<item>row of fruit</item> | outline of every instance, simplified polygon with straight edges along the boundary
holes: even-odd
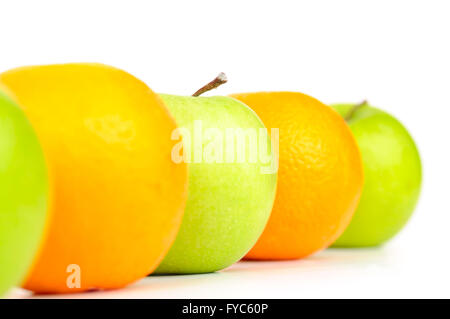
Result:
[[[157,95],[141,81],[121,70],[106,65],[87,63],[25,67],[0,73],[0,296],[17,284],[37,293],[62,293],[123,287],[150,274],[206,273],[221,270],[243,258],[257,260],[282,260],[303,258],[332,245],[339,247],[359,247],[379,245],[394,236],[410,217],[419,195],[421,180],[420,158],[414,142],[402,124],[389,114],[363,103],[328,106],[309,96],[294,92],[264,92],[205,97],[199,95],[227,81],[223,73],[191,96]]]

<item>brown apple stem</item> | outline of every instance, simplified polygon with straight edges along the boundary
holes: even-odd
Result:
[[[344,121],[349,121],[355,114],[360,108],[367,104],[368,104],[367,100],[363,100],[363,101],[359,103],[354,105],[349,111],[344,118],[346,120]]]
[[[225,74],[222,71],[216,78],[196,91],[192,96],[196,97],[199,96],[204,93],[213,89],[214,89],[227,82],[227,78]]]

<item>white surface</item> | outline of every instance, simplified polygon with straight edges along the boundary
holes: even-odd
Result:
[[[159,277],[145,280],[125,290],[88,294],[89,297],[416,297],[449,297],[449,282],[450,256],[448,252],[450,220],[449,190],[450,82],[449,1],[233,1],[80,1],[15,1],[2,1],[0,25],[1,34],[0,71],[21,65],[79,61],[97,61],[120,67],[139,77],[158,93],[191,94],[220,71],[227,73],[230,82],[213,93],[217,94],[261,90],[294,90],[309,94],[327,103],[368,100],[375,105],[389,110],[407,126],[416,140],[422,156],[424,168],[423,191],[419,206],[412,220],[396,240],[381,250],[327,251],[303,261],[276,263],[241,263],[222,273],[198,276]]]
[[[156,276],[146,278],[124,289],[65,295],[34,296],[30,293],[23,290],[17,290],[11,294],[10,298],[149,298],[153,299],[164,298],[324,298],[409,298],[450,297],[448,290],[450,281],[445,272],[448,268],[436,265],[425,256],[410,258],[415,254],[403,253],[399,247],[390,246],[382,249],[372,249],[350,250],[331,249],[304,260],[276,262],[240,262],[226,270],[218,273],[196,275]]]

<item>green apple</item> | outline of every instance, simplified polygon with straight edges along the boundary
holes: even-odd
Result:
[[[269,218],[275,197],[277,176],[276,154],[271,146],[271,140],[261,120],[248,106],[232,98],[226,97],[199,97],[179,96],[160,94],[163,100],[185,134],[183,134],[183,155],[188,154],[189,181],[187,202],[181,227],[173,245],[155,273],[201,273],[218,271],[229,266],[242,258],[253,246],[261,234]],[[238,148],[239,131],[249,133],[243,148]],[[255,144],[251,132],[258,134],[259,143],[266,145],[257,150],[250,146]],[[260,157],[263,152],[268,155],[265,161]],[[212,152],[212,141],[216,147]],[[232,140],[234,132],[237,139]],[[246,157],[239,157],[245,153]]]
[[[48,188],[48,177],[43,153],[35,133],[23,112],[12,99],[7,96],[0,88],[0,296],[13,286],[20,284],[26,275],[42,240],[46,220]]]
[[[364,102],[359,105],[346,104],[332,105],[347,121],[356,139],[360,149],[363,161],[365,182],[359,205],[349,226],[333,246],[338,247],[362,247],[379,245],[392,238],[401,230],[413,213],[420,192],[421,182],[421,163],[419,154],[415,144],[407,130],[397,119],[385,112],[370,106]]]

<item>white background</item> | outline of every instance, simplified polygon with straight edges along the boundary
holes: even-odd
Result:
[[[309,94],[325,102],[357,102],[366,98],[374,105],[388,110],[405,124],[417,142],[424,164],[423,192],[416,212],[409,224],[397,238],[382,248],[369,250],[329,250],[305,260],[273,263],[240,263],[221,273],[191,276],[157,277],[146,279],[124,290],[86,294],[82,297],[147,297],[151,298],[246,297],[450,297],[450,258],[448,249],[450,228],[449,190],[450,170],[449,140],[450,134],[450,5],[448,1],[253,1],[79,1],[4,1],[0,2],[0,71],[23,65],[64,62],[101,62],[122,68],[142,79],[155,91],[176,94],[191,94],[221,71],[227,73],[230,82],[213,93],[222,95],[235,92],[262,90],[292,90]],[[24,291],[16,291],[11,296],[22,296]]]

